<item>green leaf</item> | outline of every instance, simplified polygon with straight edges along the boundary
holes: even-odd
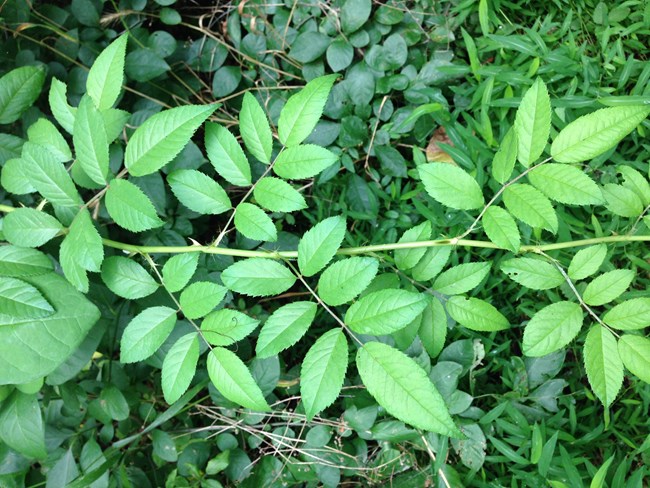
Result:
[[[418,166],[418,169],[420,177],[428,194],[437,201],[448,207],[461,210],[467,210],[479,208],[484,205],[484,200],[482,192],[477,182],[470,175],[460,168],[446,163],[429,163]]]
[[[67,101],[67,85],[56,78],[52,78],[48,99],[51,111],[55,119],[64,130],[70,134],[72,134],[75,120],[76,108],[69,105]]]
[[[189,253],[179,254],[170,258],[163,267],[162,272],[163,282],[166,289],[170,292],[178,292],[184,288],[195,273],[197,267],[200,254],[198,253]]]
[[[286,291],[294,285],[296,278],[290,270],[281,264],[271,259],[261,258],[250,258],[234,263],[222,272],[221,278],[226,287],[238,293],[253,296],[268,296],[277,295]]]
[[[99,272],[104,256],[103,242],[92,222],[88,209],[82,209],[75,217],[61,245],[59,259],[66,278],[80,291],[87,292],[89,285],[85,271]]]
[[[273,356],[286,349],[297,342],[307,331],[314,319],[317,311],[317,306],[314,302],[298,301],[283,306],[279,308],[270,316],[262,327],[259,334],[256,346],[256,355],[261,358]]]
[[[492,175],[499,183],[503,184],[508,181],[512,173],[517,157],[518,144],[516,131],[514,127],[511,127],[506,133],[497,152],[494,157],[492,163]]]
[[[115,140],[121,135],[124,128],[131,115],[131,114],[123,110],[115,109],[108,109],[100,113],[102,117],[107,136],[107,140],[109,143]]]
[[[604,244],[597,244],[599,245],[590,246],[577,252],[571,260],[568,270],[568,276],[573,280],[581,280],[590,276],[597,272],[606,257],[607,251],[607,246]]]
[[[333,72],[338,72],[346,68],[351,64],[354,57],[354,49],[351,44],[344,39],[338,38],[331,42],[331,43],[327,49],[326,54],[327,62]]]
[[[44,254],[34,249],[12,246],[14,245],[4,245],[0,247],[0,275],[15,277],[32,276],[48,273],[54,269],[53,264],[50,258]]]
[[[36,319],[13,319],[7,322],[4,317],[0,318],[0,384],[21,384],[30,382],[48,375],[67,359],[76,350],[100,315],[99,310],[80,293],[75,290],[64,278],[52,272],[30,276],[21,276],[22,280],[35,287],[51,305],[56,313]],[[17,253],[5,253],[6,248],[18,249],[11,246],[1,246],[0,251],[0,271],[3,271],[7,256],[14,261],[10,269],[16,271],[21,259],[43,255],[32,249],[24,249]],[[40,257],[26,264],[32,270],[37,269],[42,272]]]
[[[207,123],[205,129],[205,145],[208,157],[218,174],[232,184],[238,186],[250,186],[252,183],[250,166],[245,154],[236,139],[229,130],[215,123]]]
[[[352,300],[367,288],[378,272],[379,263],[376,258],[364,257],[351,257],[331,264],[321,275],[318,284],[318,294],[323,301],[327,304],[333,306],[341,305]]]
[[[219,347],[214,347],[208,355],[207,364],[207,368],[209,376],[214,385],[223,396],[229,400],[242,406],[257,411],[271,411],[259,387],[256,383],[246,365],[238,358],[236,354],[226,349]]]
[[[116,179],[111,181],[105,196],[105,202],[108,213],[119,226],[124,228],[133,232],[139,232],[162,226],[164,222],[158,218],[156,211],[152,203],[140,188],[126,180],[120,179]]]
[[[175,403],[188,388],[195,374],[197,364],[200,350],[198,337],[198,333],[190,333],[179,338],[169,350],[165,356],[162,367],[161,378],[161,382],[165,401],[169,404]]]
[[[617,171],[623,175],[623,186],[633,191],[641,200],[644,207],[650,205],[650,184],[646,178],[638,171],[629,166],[621,165],[617,167]]]
[[[307,207],[305,200],[301,194],[288,183],[278,178],[272,177],[265,177],[257,181],[253,194],[258,204],[272,212],[291,212],[303,209]]]
[[[119,360],[123,363],[131,363],[144,360],[151,356],[156,352],[169,336],[175,325],[177,320],[176,311],[168,307],[162,306],[158,306],[145,309],[131,320],[124,330],[121,340],[120,347],[121,352]]]
[[[37,66],[25,66],[14,69],[10,71],[0,78],[0,124],[9,124],[18,120],[25,110],[32,106],[40,94],[45,78],[46,71],[44,66],[41,65]]]
[[[516,133],[518,144],[517,156],[520,163],[527,168],[540,157],[548,141],[551,125],[551,105],[547,89],[540,77],[533,84],[526,92],[517,111],[514,127]]]
[[[304,141],[312,132],[321,116],[330,91],[338,75],[332,74],[313,79],[301,90],[288,99],[280,114],[278,125],[278,135],[281,143],[288,147],[295,146]]]
[[[576,205],[595,205],[604,203],[604,199],[601,191],[594,181],[585,174],[579,169],[575,167],[563,164],[551,163],[547,163],[534,169],[528,173],[528,178],[531,184],[551,199],[561,203]]]
[[[63,228],[57,219],[44,212],[29,208],[19,208],[7,214],[4,218],[2,230],[7,241],[13,244],[25,247],[39,247],[46,243],[59,234]]]
[[[257,100],[250,92],[244,94],[242,106],[239,116],[239,127],[242,138],[246,147],[251,154],[260,161],[264,163],[270,163],[272,150],[272,133],[265,113]]]
[[[133,133],[127,145],[125,153],[125,165],[131,175],[136,176],[142,176],[156,172],[177,156],[187,144],[194,133],[212,113],[217,107],[216,103],[211,105],[188,105],[165,110],[150,117]]]
[[[28,194],[36,191],[26,174],[24,167],[24,160],[17,158],[6,160],[2,170],[0,184],[6,191],[18,195]]]
[[[615,454],[613,454],[601,465],[596,473],[592,479],[591,483],[589,488],[602,488],[605,482],[605,478],[608,470],[615,458]]]
[[[279,176],[286,179],[306,179],[315,176],[338,161],[338,156],[325,148],[311,144],[304,144],[286,148],[277,156],[273,170]]]
[[[522,346],[524,355],[531,357],[541,357],[561,349],[567,345],[578,335],[583,323],[583,311],[579,304],[566,301],[560,301],[547,306],[538,311],[525,326]]]
[[[599,325],[593,325],[587,335],[584,346],[584,361],[588,379],[593,391],[607,409],[616,397],[622,385],[624,374],[623,364],[620,358],[615,337],[606,328]]]
[[[412,270],[412,277],[418,281],[427,281],[432,279],[440,273],[447,263],[451,254],[452,247],[448,245],[444,246],[436,246],[428,248],[422,259],[418,263]]]
[[[45,430],[39,403],[36,395],[30,395],[15,391],[9,398],[2,403],[0,411],[0,439],[8,446],[26,457],[44,459],[47,455],[45,443]]]
[[[346,223],[345,218],[338,216],[334,216],[321,221],[305,233],[301,239],[298,246],[298,265],[303,276],[312,276],[321,270],[329,263],[336,253],[342,243],[346,230]]]
[[[431,358],[437,357],[443,349],[447,333],[447,315],[441,302],[436,297],[427,296],[427,305],[422,314],[418,335],[425,349]]]
[[[182,204],[191,210],[203,214],[219,214],[227,211],[233,207],[227,194],[219,184],[210,177],[199,171],[198,170],[177,170],[168,175],[167,180],[174,194]]]
[[[74,207],[81,204],[81,199],[73,182],[62,163],[58,162],[47,148],[31,142],[26,142],[23,147],[22,154],[22,159],[24,163],[24,171],[31,183],[41,195],[52,203],[58,205],[65,207]]]
[[[331,329],[318,338],[308,351],[302,363],[300,374],[300,389],[302,401],[306,416],[309,421],[316,415],[333,403],[340,394],[348,364],[348,346],[345,335],[341,329]]]
[[[460,296],[451,296],[446,303],[446,309],[450,316],[458,323],[469,329],[479,331],[497,331],[506,329],[510,327],[508,320],[492,305],[482,300],[475,298],[467,298]]]
[[[247,238],[255,240],[273,242],[277,240],[277,230],[271,218],[260,208],[256,205],[245,202],[239,204],[236,209],[234,223],[237,230]]]
[[[519,249],[521,240],[519,231],[516,223],[512,217],[507,211],[500,207],[492,205],[485,212],[482,219],[484,230],[490,240],[498,246],[511,251],[517,253]]]
[[[426,247],[406,249],[397,249],[394,254],[396,267],[401,270],[408,270],[416,266],[427,251]],[[406,231],[398,241],[398,243],[418,242],[423,241],[430,240],[432,230],[430,221],[426,221]]]
[[[455,266],[443,272],[434,282],[432,288],[440,293],[447,295],[454,295],[464,293],[473,289],[480,284],[489,272],[491,266],[491,262],[484,262],[482,263],[466,263]]]
[[[179,300],[183,314],[189,319],[196,319],[205,316],[210,312],[224,299],[227,292],[226,288],[215,283],[209,282],[195,282],[188,286],[181,294]]]
[[[356,360],[359,373],[368,391],[386,411],[398,419],[417,428],[453,437],[462,437],[461,433],[454,424],[442,397],[428,377],[426,373],[415,361],[396,349],[378,342],[368,342],[358,349]]]
[[[39,118],[36,122],[31,125],[27,131],[28,139],[32,142],[48,148],[55,157],[58,162],[66,162],[72,160],[72,154],[66,141],[54,124],[47,119],[43,118]]]
[[[644,297],[640,297],[625,301],[615,306],[606,313],[603,317],[603,321],[608,325],[614,328],[622,330],[638,330],[650,326],[650,298]]]
[[[506,188],[503,194],[503,199],[506,207],[513,216],[531,227],[542,228],[548,230],[553,233],[557,233],[558,223],[557,216],[549,200],[538,190],[527,184],[515,184]]]
[[[123,84],[125,55],[128,36],[129,35],[125,34],[119,37],[103,50],[96,59],[91,68],[88,74],[86,85],[87,94],[91,97],[98,110],[105,110],[111,108],[117,100]]]
[[[202,334],[205,340],[210,344],[218,346],[229,346],[241,340],[249,335],[259,325],[259,320],[254,319],[238,311],[229,309],[222,309],[211,313],[203,320],[201,327]]]
[[[355,332],[360,334],[377,335],[389,334],[405,327],[414,320],[423,311],[427,304],[422,294],[403,290],[387,289],[374,292],[366,295],[350,306],[345,315],[345,323]]]
[[[501,270],[508,275],[509,278],[518,283],[531,289],[538,290],[544,290],[557,287],[564,283],[565,279],[558,269],[552,264],[540,259],[532,258],[515,258],[501,262]]]
[[[298,35],[291,44],[291,48],[289,52],[289,56],[301,63],[310,63],[321,57],[328,47],[331,41],[331,39],[326,35],[320,32],[314,31],[305,31]]]
[[[622,294],[630,286],[635,274],[633,270],[612,270],[597,277],[589,283],[583,293],[583,299],[588,305],[595,306],[603,305],[612,301]]]
[[[77,110],[73,130],[73,140],[77,161],[88,176],[97,184],[106,185],[109,172],[109,148],[107,135],[103,117],[93,104],[92,100],[84,95]]]
[[[372,6],[371,0],[346,0],[341,9],[340,16],[341,28],[345,34],[350,34],[358,30],[370,17]]]
[[[618,342],[618,351],[623,364],[629,371],[646,383],[650,383],[650,341],[648,338],[626,334],[621,337]]]
[[[14,278],[0,276],[0,316],[4,318],[27,319],[36,319],[52,315],[55,311],[51,305],[34,286],[21,280]]]
[[[555,139],[551,147],[551,155],[558,163],[576,163],[592,159],[617,145],[619,141],[636,128],[650,113],[650,108],[646,106],[621,106],[604,108],[587,115],[580,117],[566,126]]]
[[[602,191],[606,201],[606,205],[608,210],[615,214],[623,217],[634,218],[642,214],[643,210],[643,204],[639,196],[632,190],[623,186],[609,183],[611,184],[605,184]]]
[[[104,282],[112,292],[121,297],[129,299],[136,299],[145,297],[152,294],[158,289],[159,285],[147,272],[142,266],[133,260],[122,256],[111,256],[104,260],[101,270],[101,275]]]

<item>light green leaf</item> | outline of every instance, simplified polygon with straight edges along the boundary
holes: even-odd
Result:
[[[528,167],[540,157],[548,141],[551,124],[551,105],[547,89],[541,78],[537,78],[531,87],[526,91],[518,108],[514,126],[517,137],[518,145],[517,156],[520,163]]]
[[[253,194],[258,204],[272,212],[291,212],[303,209],[307,207],[305,200],[301,194],[288,183],[278,178],[272,177],[264,177],[256,183]]]
[[[61,266],[66,277],[79,291],[87,292],[89,285],[87,276],[85,271],[99,272],[104,256],[103,242],[92,222],[88,209],[82,209],[75,217],[61,245],[59,257]]]
[[[436,246],[428,248],[422,259],[418,263],[412,270],[412,277],[418,281],[427,281],[432,279],[440,273],[447,263],[451,254],[452,246],[446,245],[448,246]]]
[[[313,79],[301,90],[288,99],[280,114],[278,125],[278,135],[281,143],[288,147],[295,146],[301,143],[311,134],[321,116],[330,91],[338,75],[332,74]]]
[[[208,374],[213,384],[223,396],[229,400],[242,406],[257,411],[271,411],[259,387],[256,383],[246,365],[238,358],[236,354],[226,349],[219,347],[214,347],[208,355],[207,364]]]
[[[104,260],[101,270],[101,275],[104,282],[112,292],[121,297],[129,299],[136,299],[145,297],[152,294],[158,289],[159,285],[147,272],[142,266],[133,260],[122,256],[111,256]]]
[[[627,289],[633,280],[635,273],[631,270],[612,270],[597,277],[589,283],[583,293],[583,299],[588,305],[595,306],[603,305],[610,302],[615,299]]]
[[[0,440],[12,449],[29,458],[46,458],[47,454],[45,443],[45,430],[37,395],[29,395],[16,390],[12,395],[2,403],[0,411]]]
[[[234,263],[222,272],[221,278],[226,287],[238,293],[253,296],[268,296],[277,295],[286,291],[294,285],[296,278],[290,270],[281,264],[271,259],[259,258],[250,258]]]
[[[84,96],[81,101],[77,110],[73,131],[73,140],[77,161],[88,176],[95,182],[102,185],[106,184],[109,171],[109,149],[106,131],[101,113],[97,111],[90,97]]]
[[[470,291],[480,284],[490,271],[491,262],[485,262],[481,263],[466,263],[455,266],[443,272],[434,282],[432,288],[445,295],[454,295],[464,293]]]
[[[584,346],[584,361],[588,379],[593,391],[607,409],[616,397],[622,385],[624,374],[623,364],[619,355],[616,339],[606,328],[599,325],[593,325],[587,335]]]
[[[201,327],[202,334],[206,341],[210,344],[218,346],[229,346],[241,340],[249,335],[259,325],[259,320],[254,319],[238,311],[229,309],[222,309],[210,313],[203,321]]]
[[[597,244],[599,245],[590,246],[577,252],[571,260],[568,270],[568,276],[573,280],[581,280],[596,273],[602,264],[607,254],[607,246],[604,244]]]
[[[403,328],[413,321],[423,311],[427,304],[422,294],[401,290],[387,289],[369,293],[350,306],[345,315],[345,323],[355,332],[360,334],[377,335],[389,334]]]
[[[156,172],[177,156],[187,144],[196,130],[213,112],[217,107],[216,103],[211,105],[188,105],[165,110],[150,117],[133,133],[127,145],[125,153],[125,165],[131,175],[136,176],[142,176]]]
[[[131,320],[124,330],[121,340],[120,349],[121,349],[120,360],[123,363],[131,363],[144,360],[153,355],[160,347],[168,337],[176,324],[176,311],[168,307],[162,306],[157,306],[145,309]]]
[[[175,403],[188,388],[195,374],[197,364],[200,350],[198,337],[198,333],[190,333],[179,338],[169,350],[165,356],[162,367],[161,378],[161,383],[165,400],[169,404]]]
[[[166,289],[170,292],[177,292],[183,289],[187,284],[194,274],[198,265],[199,253],[189,253],[179,254],[170,258],[164,265],[162,271],[163,282]]]
[[[391,415],[417,428],[453,437],[462,437],[461,433],[454,424],[442,397],[428,377],[426,373],[415,361],[396,349],[378,342],[368,342],[358,349],[356,361],[359,373],[368,391]]]
[[[316,340],[307,353],[302,363],[300,375],[301,377],[300,388],[303,406],[308,420],[311,421],[315,416],[334,402],[340,393],[343,383],[348,364],[348,346],[345,335],[341,329],[331,329]]]
[[[494,157],[492,163],[492,175],[499,183],[503,184],[507,182],[512,174],[517,157],[518,143],[515,127],[511,127],[506,133],[497,152]]]
[[[34,249],[12,246],[14,245],[4,245],[0,247],[0,275],[15,277],[32,276],[48,273],[54,269],[51,259],[41,252]]]
[[[41,211],[29,208],[19,208],[7,214],[4,218],[2,230],[7,241],[13,244],[24,247],[39,247],[46,243],[59,234],[63,228],[57,219],[46,213]]]
[[[623,186],[633,191],[641,200],[644,207],[650,205],[650,184],[646,178],[641,173],[630,166],[621,165],[617,167],[618,172],[623,175]]]
[[[644,337],[627,334],[621,337],[618,342],[618,351],[623,364],[629,371],[646,383],[650,383],[650,340]]]
[[[418,166],[418,169],[420,177],[428,194],[437,201],[448,207],[461,210],[467,210],[481,208],[484,204],[484,198],[481,190],[477,182],[466,172],[460,168],[446,163],[429,163]]]
[[[579,304],[566,301],[560,301],[547,306],[538,311],[525,326],[522,346],[524,354],[531,357],[541,357],[561,349],[567,345],[578,335],[583,323],[583,311]]]
[[[650,113],[650,108],[646,106],[621,106],[604,108],[587,115],[580,117],[566,126],[555,139],[551,147],[551,155],[558,163],[576,163],[592,159],[617,145],[619,141],[636,128]]]
[[[492,205],[485,212],[482,219],[484,229],[489,239],[496,245],[509,250],[515,253],[519,250],[521,240],[519,231],[516,223],[512,217],[507,211],[500,207]]]
[[[67,359],[78,347],[100,315],[99,310],[61,276],[54,273],[49,272],[35,276],[20,276],[22,280],[35,287],[51,305],[56,313],[37,319],[18,319],[6,320],[6,316],[0,317],[0,384],[21,384],[30,382],[48,375]],[[6,255],[5,250],[14,246],[1,246],[0,251],[0,272],[5,268],[6,258],[14,260],[10,268],[15,271],[24,265],[19,263],[22,258],[30,256],[44,256],[33,249],[23,249],[18,253],[12,252]],[[23,264],[40,271],[40,257],[34,261]]]
[[[318,223],[304,234],[299,243],[298,250],[298,265],[303,276],[312,276],[325,267],[335,255],[341,244],[345,235],[346,229],[346,223],[345,218],[338,216],[333,216]]]
[[[21,280],[14,278],[0,276],[0,316],[18,319],[36,319],[52,315],[55,311],[51,305],[34,286]]]
[[[606,313],[603,317],[603,321],[608,325],[614,328],[622,330],[638,330],[650,326],[650,298],[644,297],[640,297],[625,301],[615,306]]]
[[[237,230],[246,237],[250,239],[262,241],[273,242],[277,240],[277,230],[271,218],[260,208],[253,204],[243,202],[237,206],[235,214],[234,223]]]
[[[331,264],[321,275],[318,284],[318,294],[323,301],[327,304],[333,306],[341,305],[352,300],[367,288],[378,272],[379,263],[376,258],[364,257],[351,257]]]
[[[592,479],[591,483],[589,488],[602,488],[604,485],[607,472],[610,466],[614,460],[616,456],[615,454],[612,454],[599,468],[596,473]]]
[[[86,270],[77,262],[70,246],[66,240],[64,240],[59,254],[59,261],[64,275],[69,282],[71,284],[78,290],[83,293],[88,293],[89,289],[89,282]]]
[[[416,266],[427,251],[427,247],[418,247],[420,248],[402,249],[395,250],[394,256],[396,266],[401,270],[408,270]],[[432,230],[430,221],[425,221],[417,226],[407,230],[398,241],[398,243],[404,243],[425,241],[431,239],[431,234]]]
[[[227,292],[226,288],[215,283],[209,282],[195,282],[188,286],[181,294],[179,300],[183,314],[189,319],[196,319],[205,316],[215,308],[224,298]]]
[[[70,134],[72,134],[75,120],[76,108],[69,105],[67,101],[67,85],[56,78],[52,78],[48,99],[51,111],[55,119],[64,130]]]
[[[606,201],[606,207],[613,213],[623,217],[634,218],[639,216],[643,211],[643,204],[639,196],[632,190],[621,185],[611,184],[605,184],[602,191]]]
[[[112,142],[120,136],[124,127],[130,118],[131,114],[123,110],[115,109],[111,108],[101,112],[101,114],[106,132],[108,143]]]
[[[427,305],[422,314],[418,335],[425,349],[431,358],[437,357],[443,349],[445,343],[447,332],[447,315],[441,302],[436,297],[427,296]]]
[[[40,94],[45,78],[46,71],[43,65],[37,66],[25,66],[14,69],[5,74],[0,79],[0,124],[9,124],[18,120],[25,110],[32,106]]]
[[[21,195],[35,192],[36,190],[31,183],[25,171],[24,161],[19,158],[14,158],[6,161],[2,169],[0,184],[6,191],[17,195]]]
[[[54,124],[47,119],[43,118],[39,118],[36,122],[31,125],[27,131],[28,139],[32,142],[48,148],[55,157],[58,162],[66,162],[72,160],[72,154],[68,144]]]
[[[565,279],[557,268],[552,264],[543,260],[534,258],[515,258],[501,262],[501,270],[508,275],[509,278],[518,283],[531,289],[538,290],[544,290],[557,287],[564,283]]]
[[[260,331],[256,346],[256,355],[261,358],[273,356],[286,349],[297,342],[307,331],[314,319],[317,311],[317,306],[315,302],[299,301],[283,306],[279,308],[270,316],[262,327]]]
[[[509,212],[516,218],[533,227],[546,229],[553,233],[557,233],[558,223],[557,216],[549,200],[538,190],[527,184],[514,184],[506,188],[503,194],[504,203]]]
[[[126,180],[120,179],[114,179],[110,184],[105,196],[105,203],[108,213],[119,226],[124,228],[133,232],[139,232],[162,226],[164,222],[158,218],[155,208],[150,200],[139,187]]]
[[[333,164],[338,160],[338,156],[325,148],[310,143],[287,148],[277,156],[273,170],[278,176],[287,179],[306,179],[315,176]]]
[[[125,34],[119,37],[103,50],[96,59],[91,68],[88,74],[86,85],[87,94],[91,97],[98,110],[105,110],[111,108],[116,101],[118,97],[122,87],[124,75],[124,67],[126,48],[128,36],[129,35]]]
[[[81,204],[81,199],[73,182],[62,163],[58,162],[47,148],[31,142],[26,142],[23,147],[22,154],[22,159],[24,162],[24,171],[31,183],[41,195],[52,203],[64,207],[74,207]]]
[[[182,204],[191,210],[203,214],[219,214],[227,211],[233,207],[227,194],[219,184],[211,178],[198,170],[177,170],[168,175],[167,180],[174,194]]]
[[[450,316],[458,323],[469,329],[479,331],[497,331],[506,329],[511,326],[505,316],[499,312],[496,308],[487,302],[473,297],[467,298],[460,296],[451,296],[446,303],[446,309]]]
[[[236,139],[229,130],[215,123],[207,123],[205,129],[205,145],[208,157],[218,174],[232,184],[238,186],[250,186],[252,183],[250,166],[245,154]]]
[[[576,205],[595,205],[605,203],[600,189],[593,180],[576,167],[563,164],[551,163],[547,163],[534,169],[528,173],[528,178],[531,184],[551,199],[561,203]]]
[[[251,154],[260,161],[267,164],[270,163],[272,148],[272,133],[265,113],[256,98],[248,91],[244,96],[241,109],[239,116],[239,127],[242,138],[246,147]]]

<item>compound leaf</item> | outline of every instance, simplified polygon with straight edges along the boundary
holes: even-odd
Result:
[[[195,282],[188,286],[181,294],[179,300],[183,314],[189,319],[196,319],[205,316],[215,308],[225,297],[228,290],[223,286],[210,282]]]
[[[124,228],[133,232],[139,232],[162,226],[164,223],[158,216],[152,202],[138,186],[126,180],[120,179],[114,179],[110,184],[105,196],[105,202],[108,213],[119,226]]]
[[[200,350],[198,337],[198,333],[189,333],[178,339],[166,354],[162,364],[161,381],[165,401],[169,404],[175,403],[188,388],[195,374],[197,364]]]
[[[32,106],[40,94],[45,78],[46,71],[44,66],[23,66],[10,71],[0,78],[0,124],[9,124],[18,120],[25,110]]]
[[[504,203],[509,212],[516,218],[533,227],[546,229],[553,233],[557,233],[558,223],[557,216],[550,202],[541,192],[530,185],[526,184],[514,184],[506,188],[503,194]]]
[[[606,201],[607,208],[613,213],[622,217],[635,218],[643,213],[643,203],[640,197],[632,190],[624,186],[609,183],[603,186],[603,194]]]
[[[162,271],[163,282],[166,289],[170,292],[177,292],[183,289],[192,277],[197,269],[199,257],[199,253],[184,253],[171,257],[164,265]]]
[[[466,263],[455,266],[445,271],[436,278],[432,287],[439,292],[446,295],[454,295],[464,293],[473,289],[486,277],[489,272],[491,266],[491,262],[484,262],[482,263]]]
[[[597,272],[606,257],[607,251],[607,246],[604,244],[597,244],[599,245],[590,246],[577,252],[572,259],[567,272],[569,277],[573,280],[581,280],[590,276]]]
[[[446,163],[429,163],[418,166],[418,169],[420,177],[428,194],[437,201],[448,207],[461,210],[467,210],[481,208],[484,204],[484,198],[481,189],[475,179],[466,172],[460,168]]]
[[[230,183],[237,186],[250,186],[252,183],[250,165],[242,149],[234,135],[227,129],[215,123],[206,123],[205,132],[205,145],[208,157],[218,174]]]
[[[413,278],[419,281],[427,281],[432,279],[440,273],[447,263],[451,254],[452,246],[447,245],[445,246],[436,246],[428,248],[426,252],[422,258],[411,271]]]
[[[272,150],[272,133],[265,113],[257,100],[251,93],[247,92],[244,96],[241,109],[239,116],[239,127],[242,138],[246,147],[252,155],[260,161],[267,164],[270,163]]]
[[[527,167],[540,157],[548,140],[551,126],[551,106],[547,88],[539,77],[526,92],[517,111],[514,128],[516,132],[518,144],[517,156],[520,163]]]
[[[484,230],[490,240],[495,244],[505,249],[507,249],[515,253],[519,250],[521,240],[519,231],[516,223],[512,217],[507,211],[500,207],[492,205],[485,212],[482,219]]]
[[[234,221],[235,226],[238,231],[246,237],[250,239],[262,241],[272,242],[277,240],[277,230],[271,218],[260,208],[253,204],[244,202],[237,205]]]
[[[312,276],[325,267],[335,255],[341,244],[345,235],[346,229],[346,223],[345,218],[338,216],[333,216],[318,223],[304,234],[299,243],[298,250],[298,266],[304,276]]]
[[[278,178],[272,177],[265,177],[257,181],[253,194],[258,204],[263,207],[272,212],[291,212],[303,209],[307,207],[305,200],[299,192],[288,183]]]
[[[259,320],[254,319],[238,311],[229,309],[222,309],[210,313],[203,321],[201,327],[202,334],[205,340],[210,344],[218,346],[229,346],[241,340],[249,335],[259,325]]]
[[[72,153],[68,144],[54,124],[45,118],[40,118],[28,128],[27,133],[30,141],[48,148],[59,162],[66,162],[72,160]]]
[[[96,183],[102,185],[106,184],[109,171],[109,147],[107,135],[102,115],[95,107],[92,100],[84,95],[77,110],[73,130],[73,141],[77,161],[81,166],[86,175]]]
[[[594,392],[607,409],[616,397],[622,385],[624,374],[624,368],[619,354],[615,337],[606,328],[599,325],[593,325],[587,335],[584,346],[584,359],[588,380]]]
[[[583,299],[588,305],[597,306],[603,305],[610,302],[615,299],[625,291],[631,283],[634,277],[634,271],[630,270],[612,270],[597,277],[589,283],[583,293]]]
[[[492,163],[492,175],[499,183],[504,184],[511,176],[517,157],[518,144],[516,131],[514,127],[511,127],[506,133],[497,152],[494,157]]]
[[[256,346],[256,355],[261,358],[273,356],[286,349],[297,342],[307,331],[314,319],[317,311],[317,306],[315,302],[297,301],[283,306],[277,309],[266,321],[262,327],[259,334]]]
[[[119,37],[103,50],[96,59],[88,73],[86,84],[87,94],[90,96],[98,110],[105,110],[111,108],[116,101],[121,90],[123,82],[125,57],[128,35],[125,34]]]
[[[528,173],[528,178],[531,184],[551,199],[564,204],[581,205],[595,205],[605,203],[600,189],[593,180],[577,168],[569,165],[553,163],[548,163],[534,169]]]
[[[47,453],[45,443],[45,429],[37,395],[33,394],[26,394],[16,390],[11,396],[3,402],[0,411],[0,439],[9,447],[29,458],[47,458]]]
[[[158,289],[159,285],[147,272],[142,266],[133,260],[122,256],[111,256],[104,260],[101,270],[101,275],[104,282],[112,292],[121,297],[128,299],[136,299],[145,297],[152,294]]]
[[[41,252],[34,249],[27,248],[10,245],[0,246],[0,275],[16,277],[29,276],[44,274],[55,269],[50,258]]]
[[[4,216],[2,230],[7,241],[13,244],[24,247],[39,247],[46,243],[56,236],[62,231],[63,227],[57,219],[46,213],[35,209],[27,208],[18,208]]]
[[[561,301],[547,306],[538,311],[525,326],[522,346],[524,354],[531,357],[541,357],[556,351],[566,346],[578,335],[583,323],[583,311],[579,304],[566,301]]]
[[[460,296],[451,296],[446,303],[446,309],[450,316],[458,323],[469,329],[479,331],[497,331],[506,329],[510,327],[508,320],[492,305],[482,300],[473,297],[467,298]]]
[[[304,179],[314,177],[333,164],[338,160],[338,156],[332,152],[322,147],[311,144],[304,144],[287,148],[278,155],[272,170],[279,176],[286,179]]]
[[[621,337],[618,342],[618,351],[623,364],[629,371],[646,383],[650,383],[650,340],[645,337],[637,336],[626,334]]]
[[[368,257],[351,257],[331,264],[321,275],[318,284],[318,294],[323,301],[327,304],[333,306],[341,305],[352,300],[367,288],[378,272],[379,263],[377,259]]]
[[[603,317],[603,321],[608,325],[614,328],[622,330],[637,330],[642,329],[650,325],[650,298],[644,297],[640,297],[625,301],[615,306],[606,313]]]
[[[207,175],[197,170],[187,169],[189,170],[177,170],[168,175],[167,180],[174,194],[182,204],[191,210],[203,214],[221,214],[233,207],[227,194],[219,184]]]
[[[67,85],[56,78],[52,78],[48,99],[51,111],[55,119],[64,130],[72,135],[77,108],[69,106],[67,100]]]
[[[544,290],[554,288],[565,282],[564,278],[558,269],[552,264],[542,260],[533,258],[515,258],[501,262],[501,270],[508,275],[509,278],[518,283],[531,289],[540,290]]]
[[[353,331],[361,334],[376,335],[389,334],[405,327],[414,320],[423,311],[427,304],[422,294],[403,290],[387,289],[370,293],[351,305],[345,315],[345,322]]]
[[[168,307],[162,306],[158,306],[145,309],[131,320],[124,330],[121,340],[121,348],[120,361],[123,363],[130,363],[144,360],[155,353],[169,336],[175,325],[177,320],[176,311]]]
[[[394,253],[396,267],[401,270],[408,270],[412,268],[417,264],[427,251],[426,246],[417,248],[397,249]],[[397,243],[404,243],[425,241],[431,239],[431,234],[432,230],[430,221],[426,221],[408,230],[407,229]]]
[[[52,306],[35,287],[28,283],[19,279],[15,278],[0,276],[0,315],[4,318],[21,319],[36,319],[52,315],[55,311]]]
[[[250,258],[235,263],[224,270],[221,275],[221,278],[226,287],[238,293],[253,296],[270,296],[279,294],[288,290],[295,283],[296,278],[288,268],[277,262],[271,259],[261,258]]]

